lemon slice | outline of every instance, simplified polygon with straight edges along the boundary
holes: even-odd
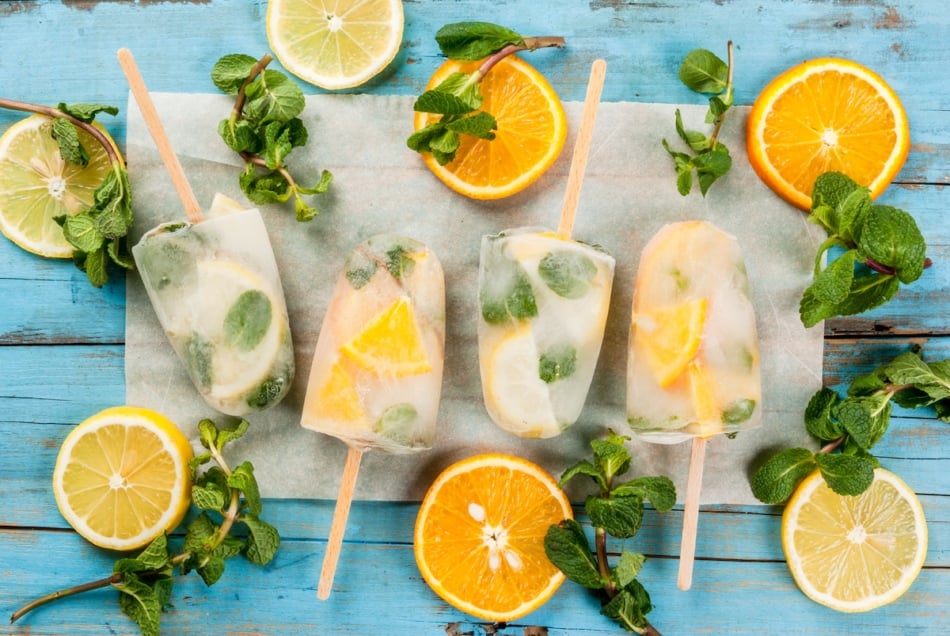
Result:
[[[0,139],[0,230],[19,247],[42,256],[58,258],[71,258],[74,248],[65,240],[61,227],[52,219],[57,216],[76,214],[92,204],[95,191],[112,169],[110,158],[104,148],[86,131],[78,129],[79,140],[88,153],[89,161],[86,167],[67,162],[61,156],[57,142],[51,136],[53,120],[43,115],[33,115],[10,126]]]
[[[268,5],[266,27],[268,42],[282,65],[289,71],[304,80],[322,88],[333,90],[361,85],[379,73],[393,60],[401,45],[404,19],[401,0],[271,0]]]
[[[223,401],[241,397],[268,379],[279,355],[284,338],[284,321],[279,313],[284,305],[273,295],[263,280],[238,262],[230,260],[204,260],[197,263],[197,293],[193,295],[196,337],[210,344],[204,357],[199,356],[197,362],[199,376],[204,376],[202,384],[210,385],[210,397]]]
[[[113,407],[97,413],[80,424],[67,436],[59,451],[53,475],[53,490],[58,507],[64,518],[79,534],[97,546],[115,550],[133,550],[145,546],[162,533],[172,531],[183,519],[190,505],[191,473],[189,466],[193,453],[188,440],[172,422],[160,414],[147,409],[130,407]]]
[[[859,496],[841,496],[831,490],[817,471],[800,484],[787,506],[782,519],[782,541],[789,568],[799,588],[812,600],[842,612],[864,612],[894,601],[908,589],[922,568],[927,552],[928,534],[923,509],[914,492],[893,473],[879,468],[875,470],[873,484]]]
[[[513,331],[502,339],[490,353],[489,361],[483,375],[483,382],[486,406],[497,422],[504,423],[507,430],[524,437],[551,437],[561,432],[562,427],[556,425],[548,386],[541,378],[539,372],[540,356],[530,328],[526,326]]]

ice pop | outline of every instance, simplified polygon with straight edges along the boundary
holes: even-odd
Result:
[[[630,428],[645,441],[670,444],[693,439],[687,487],[678,586],[685,591],[691,584],[699,499],[706,439],[716,435],[737,433],[761,425],[761,387],[758,337],[747,272],[737,239],[707,221],[689,221],[666,225],[652,238],[642,252],[634,292],[627,371],[627,415]]]
[[[484,402],[489,415],[498,426],[519,436],[547,438],[557,435],[577,420],[583,407],[598,358],[607,317],[615,263],[614,258],[601,249],[534,228],[519,228],[482,238],[478,284],[480,313],[478,321],[479,358]]]
[[[521,437],[546,438],[556,436],[578,419],[586,399],[601,347],[610,300],[615,260],[601,248],[570,239],[606,70],[606,61],[598,59],[593,62],[570,169],[557,232],[536,228],[518,228],[482,238],[478,282],[479,317],[477,326],[481,382],[485,406],[492,420],[501,428]]]
[[[259,212],[255,209],[226,214],[205,220],[162,124],[130,50],[122,48],[116,53],[132,92],[185,211],[188,221],[165,223],[144,234],[132,252],[152,305],[168,338],[200,394],[210,406],[226,414],[239,416],[274,405],[288,392],[294,373],[294,359],[288,316],[273,251]],[[215,205],[233,207],[217,198]]]
[[[391,453],[412,453],[430,448],[435,434],[443,370],[445,327],[445,296],[443,270],[437,256],[418,240],[390,234],[376,235],[355,248],[346,262],[325,315],[314,353],[301,420],[301,426],[338,438],[350,446],[318,588],[318,597],[325,600],[329,595],[362,452],[375,449]]]
[[[240,416],[267,408],[281,400],[290,388],[294,373],[294,356],[288,315],[276,263],[259,210],[249,209],[203,220],[199,223],[165,223],[146,233],[132,251],[142,281],[168,340],[184,364],[195,387],[211,407],[225,414]]]

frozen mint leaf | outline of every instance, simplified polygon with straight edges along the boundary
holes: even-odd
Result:
[[[409,276],[412,272],[416,263],[412,255],[411,249],[401,245],[396,245],[387,251],[385,263],[386,268],[393,277],[398,280],[402,280]]]
[[[242,522],[248,527],[249,531],[244,555],[253,563],[260,565],[265,565],[271,561],[279,548],[280,538],[276,528],[252,515],[241,517]]]
[[[635,496],[650,502],[657,511],[664,512],[671,510],[676,501],[676,491],[673,482],[667,477],[657,476],[659,477],[638,477],[614,488],[610,493],[612,497],[626,497]]]
[[[608,534],[618,538],[628,538],[637,534],[641,524],[644,510],[642,498],[635,496],[629,496],[604,498],[596,496],[590,496],[585,503],[585,510],[594,525],[605,529]]]
[[[711,51],[704,49],[695,49],[687,54],[679,69],[679,77],[683,84],[695,92],[710,94],[719,93],[725,90],[728,74],[728,65]]]
[[[724,408],[721,418],[724,423],[729,424],[738,424],[746,421],[750,419],[754,413],[756,408],[756,400],[745,398],[741,398],[732,402]]]
[[[239,54],[230,54],[222,57],[214,65],[211,72],[211,78],[215,86],[224,93],[235,96],[250,74],[253,67],[257,60],[249,55]]]
[[[803,448],[792,448],[781,451],[767,460],[753,475],[750,481],[751,489],[755,497],[764,503],[771,504],[780,504],[789,498],[799,482],[812,472],[816,468],[815,455],[811,450]]]
[[[836,392],[824,386],[811,397],[805,410],[804,419],[806,429],[810,435],[824,441],[835,440],[845,433],[832,417],[831,412],[839,398]]]
[[[629,552],[623,549],[613,574],[618,586],[622,588],[627,586],[635,580],[646,561],[644,554]]]
[[[824,480],[833,491],[840,495],[855,496],[864,492],[873,483],[875,462],[871,458],[867,457],[839,454],[831,454],[819,453],[815,458]]]
[[[556,525],[552,525],[548,528],[544,540],[545,553],[549,560],[571,580],[589,589],[602,589],[605,583],[601,576],[594,556],[582,527],[576,520],[566,519]]]
[[[607,490],[606,478],[602,470],[587,460],[581,460],[566,470],[562,475],[558,485],[563,488],[566,483],[576,476],[581,475],[589,477],[597,483],[601,490]]]
[[[450,59],[461,60],[479,60],[498,51],[508,45],[524,46],[524,38],[513,30],[492,23],[472,21],[448,24],[439,29],[436,34],[435,38],[443,55]]]
[[[244,499],[244,504],[252,515],[260,515],[262,510],[262,504],[257,481],[254,475],[253,465],[249,461],[245,461],[236,467],[228,478],[227,483],[229,487],[241,491]]]
[[[257,410],[262,410],[275,403],[286,391],[289,387],[290,378],[288,372],[283,375],[268,378],[246,395],[245,399],[245,403]]]
[[[518,263],[505,257],[499,245],[488,254],[488,261],[484,266],[486,272],[490,272],[492,276],[480,276],[479,300],[483,318],[490,324],[499,325],[531,318],[539,314],[532,286],[527,275]]]
[[[398,403],[387,408],[375,425],[374,431],[404,446],[410,447],[414,445],[415,438],[414,434],[419,417],[417,409],[410,403]]]
[[[540,355],[539,364],[539,376],[541,380],[548,384],[550,384],[571,376],[575,373],[576,369],[577,357],[576,349],[572,346],[568,345],[562,345],[544,352]]]
[[[861,252],[876,263],[893,269],[902,283],[910,283],[918,279],[924,271],[926,244],[912,216],[902,210],[889,206],[873,205],[860,237],[859,246]]]
[[[358,290],[365,286],[376,272],[378,265],[376,261],[360,251],[356,250],[348,258],[345,264],[344,271],[344,275],[346,279],[353,288]]]
[[[268,296],[260,290],[252,289],[242,293],[228,310],[224,320],[224,333],[226,346],[243,351],[251,351],[258,346],[266,334],[272,321],[272,305]]]
[[[577,299],[586,295],[597,272],[597,268],[593,261],[585,255],[572,250],[558,250],[546,254],[538,264],[538,273],[540,277],[550,289],[560,296],[571,299]]]

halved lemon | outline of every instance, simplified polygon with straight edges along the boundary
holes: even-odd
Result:
[[[804,210],[810,210],[812,188],[818,175],[829,171],[842,172],[859,184],[869,188],[872,197],[879,195],[899,172],[907,157],[910,143],[909,124],[904,108],[894,90],[876,73],[853,61],[836,58],[820,58],[807,61],[784,72],[769,83],[753,104],[747,124],[747,146],[750,163],[763,181],[779,195],[790,203]]]
[[[46,116],[37,114],[16,122],[6,130],[0,140],[0,231],[21,248],[42,256],[58,258],[71,258],[74,247],[64,238],[62,228],[52,219],[57,216],[75,214],[92,205],[95,191],[112,169],[110,157],[100,143],[84,130],[78,129],[79,140],[87,152],[90,162],[84,167],[65,161],[62,157],[57,143],[51,136],[53,120]],[[115,148],[114,143],[102,127],[98,127]]]
[[[515,620],[538,608],[551,597],[564,580],[564,574],[549,561],[544,550],[544,537],[549,526],[573,517],[570,502],[553,477],[538,466],[521,458],[500,454],[483,454],[459,461],[445,469],[433,483],[421,504],[414,531],[414,553],[421,575],[435,593],[454,607],[481,619],[499,622]]]
[[[190,507],[192,449],[187,439],[173,423],[161,414],[148,409],[123,406],[105,409],[82,422],[67,436],[60,449],[53,474],[53,491],[60,511],[68,523],[82,536],[97,546],[115,550],[133,550],[145,546],[162,533],[174,531]]]
[[[789,568],[799,588],[812,600],[842,612],[863,612],[885,605],[899,598],[916,579],[926,559],[928,535],[923,509],[915,493],[899,478],[891,472],[877,468],[870,488],[859,496],[841,496],[831,490],[817,470],[801,483],[786,506],[782,520],[782,541]]]
[[[269,0],[266,19],[266,32],[269,44],[283,66],[296,76],[319,87],[331,90],[349,88],[363,84],[386,68],[396,55],[401,45],[404,22],[402,2],[398,0]]]
[[[429,152],[422,155],[426,165],[443,183],[456,192],[475,199],[500,199],[524,190],[548,170],[561,153],[567,134],[567,120],[560,100],[548,81],[532,66],[515,55],[509,55],[492,68],[480,82],[483,103],[481,110],[491,114],[498,120],[495,140],[486,140],[463,135],[454,160],[443,167]],[[431,77],[426,89],[432,89],[456,72],[470,73],[479,67],[480,62],[464,62],[447,60]],[[439,119],[441,115],[417,112],[414,119],[414,130],[419,130]]]

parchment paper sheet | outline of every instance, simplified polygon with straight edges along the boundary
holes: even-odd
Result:
[[[475,315],[478,251],[481,235],[520,225],[557,227],[581,104],[565,103],[571,131],[560,159],[547,174],[524,192],[501,202],[475,202],[447,190],[404,144],[412,126],[412,96],[323,95],[308,97],[303,117],[311,136],[308,145],[291,153],[287,164],[303,183],[315,183],[323,167],[335,175],[330,194],[315,199],[322,213],[309,224],[296,223],[291,203],[261,208],[283,279],[294,339],[297,373],[291,392],[277,407],[250,417],[251,431],[231,448],[232,456],[253,461],[264,497],[335,499],[346,452],[342,441],[300,428],[299,417],[318,331],[346,255],[355,245],[376,232],[400,232],[427,243],[443,261],[447,293],[446,361],[438,432],[433,450],[407,457],[371,452],[364,456],[356,492],[359,499],[419,500],[440,470],[456,459],[487,451],[509,452],[537,461],[556,476],[575,461],[588,456],[590,439],[604,435],[608,427],[624,434],[626,353],[633,284],[640,250],[661,225],[678,220],[707,219],[737,236],[746,256],[761,341],[764,426],[731,439],[716,437],[707,445],[703,503],[757,503],[747,486],[750,464],[764,449],[811,444],[802,424],[802,410],[822,382],[822,329],[805,330],[798,319],[797,301],[808,282],[821,231],[765,187],[747,164],[743,134],[748,108],[736,108],[729,115],[722,138],[735,159],[731,172],[703,198],[696,192],[685,198],[676,193],[672,162],[659,143],[664,136],[676,147],[673,104],[602,103],[599,112],[573,236],[606,247],[618,261],[605,339],[587,404],[579,422],[561,436],[547,440],[521,440],[495,427],[484,410],[478,371]],[[127,277],[126,402],[156,409],[171,417],[197,444],[196,425],[203,416],[222,421],[199,397],[160,329],[137,273]],[[217,190],[246,203],[237,183],[241,162],[216,135],[218,121],[228,116],[232,103],[228,96],[158,93],[152,97],[200,203],[208,207]],[[127,152],[136,218],[132,241],[159,222],[183,218],[182,209],[134,102],[129,99]],[[635,474],[670,476],[683,501],[690,443],[662,446],[631,441]],[[680,106],[688,128],[705,130],[703,106]],[[585,490],[571,492],[576,500]]]

